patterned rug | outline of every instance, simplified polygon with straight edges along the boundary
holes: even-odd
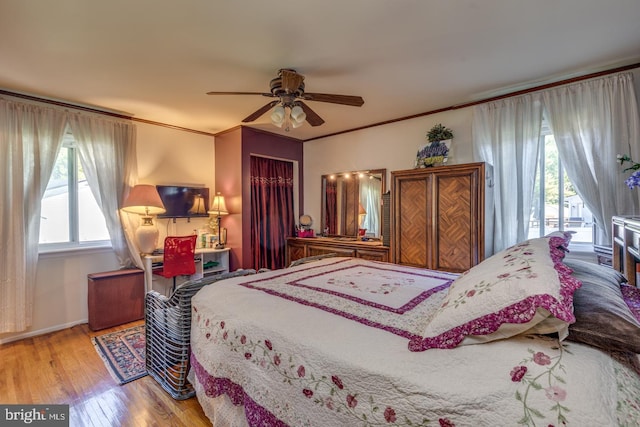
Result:
[[[140,378],[147,375],[145,360],[145,325],[140,325],[131,328],[98,336],[92,338],[92,342],[96,350],[104,362],[107,369],[116,382],[121,385]]]

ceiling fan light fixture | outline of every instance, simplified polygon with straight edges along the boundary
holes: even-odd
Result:
[[[207,92],[207,95],[259,95],[276,99],[264,105],[242,120],[243,124],[253,122],[274,108],[270,116],[272,124],[287,131],[292,127],[297,128],[306,121],[313,127],[322,125],[325,121],[303,101],[312,101],[361,107],[364,103],[363,97],[350,95],[319,93],[309,93],[305,92],[304,76],[298,73],[293,69],[283,68],[278,71],[278,76],[270,81],[270,92],[219,92],[215,91]]]
[[[279,105],[274,109],[274,110],[270,116],[271,120],[274,125],[281,125],[277,127],[280,127],[284,121],[286,114],[286,112],[283,106]]]
[[[302,108],[298,105],[295,105],[291,110],[291,116],[292,120],[296,123],[302,124],[306,118],[306,115]]]

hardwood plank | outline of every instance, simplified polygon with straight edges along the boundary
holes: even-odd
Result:
[[[90,331],[87,324],[80,325],[57,332],[6,344],[0,346],[0,401],[4,404],[70,404],[70,425],[103,427],[120,426],[163,426],[190,427],[211,426],[196,398],[177,402],[159,386],[155,380],[148,376],[121,386],[112,379],[90,340],[94,336],[145,323],[138,321],[124,325],[95,332]]]

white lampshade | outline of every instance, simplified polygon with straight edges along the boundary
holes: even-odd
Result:
[[[216,215],[220,216],[229,214],[228,210],[227,210],[224,197],[218,192],[212,201],[211,208],[208,212],[211,215]]]
[[[295,105],[291,110],[291,119],[292,117],[294,127],[298,127],[294,125],[298,122],[299,125],[303,123],[306,118],[306,115],[302,108],[298,105]]]
[[[155,185],[143,185],[137,185],[132,188],[122,207],[123,211],[145,215],[154,215],[166,212],[166,210]]]
[[[284,121],[286,113],[284,107],[280,105],[278,105],[273,111],[270,117],[272,122],[275,126],[279,124],[281,126]]]
[[[203,214],[205,213],[205,201],[202,195],[197,193],[194,197],[194,201],[192,206],[191,207],[188,211],[188,213],[192,215]]]

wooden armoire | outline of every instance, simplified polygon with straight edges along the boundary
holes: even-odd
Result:
[[[490,174],[491,168],[483,163],[471,163],[391,172],[391,220],[391,258],[394,263],[452,272],[463,272],[482,261],[492,246],[489,241],[491,233],[486,234],[485,213],[487,199],[491,194]]]

